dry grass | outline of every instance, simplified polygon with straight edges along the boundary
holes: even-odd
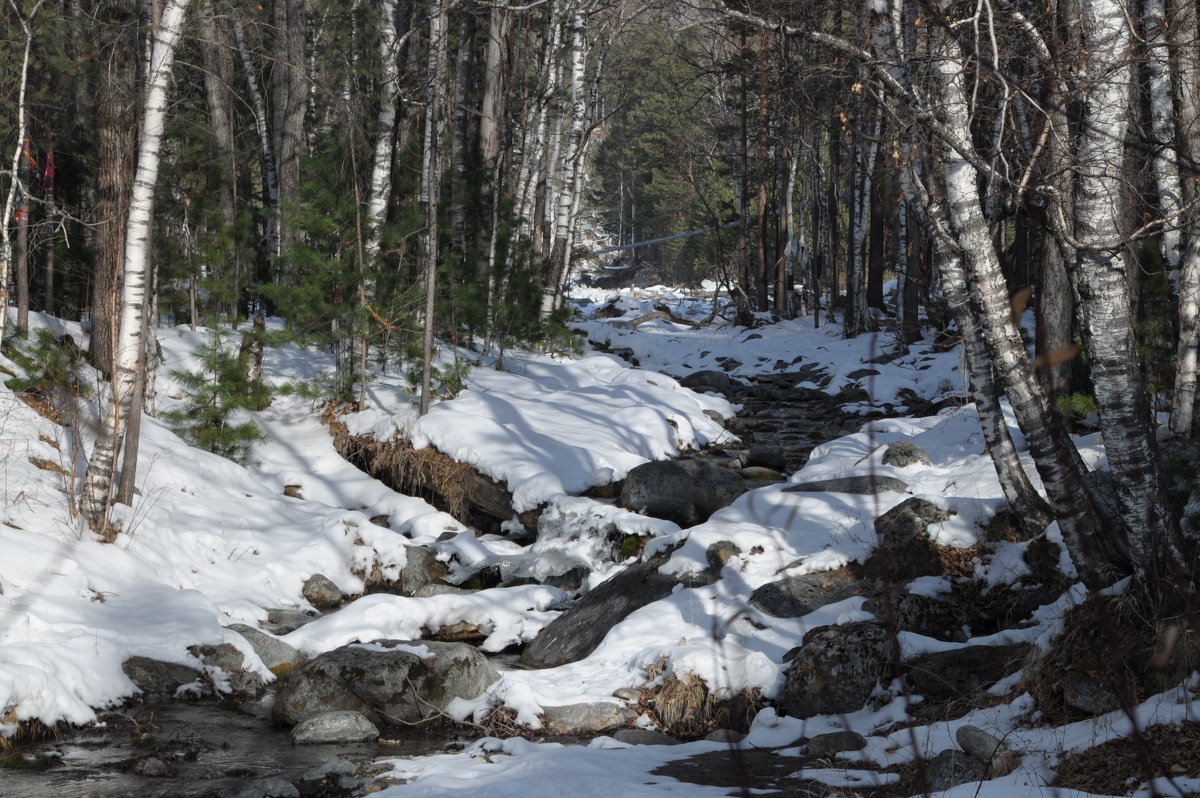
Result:
[[[763,703],[758,690],[742,690],[724,698],[717,698],[700,679],[688,677],[681,678],[671,675],[660,684],[643,690],[639,702],[639,709],[648,713],[661,730],[673,736],[686,739],[700,738],[717,729],[729,729],[745,732]]]
[[[1147,728],[1134,740],[1123,738],[1110,741],[1082,752],[1065,757],[1058,767],[1054,787],[1078,789],[1098,794],[1120,795],[1129,792],[1132,786],[1131,780],[1140,782],[1159,777],[1194,779],[1200,777],[1200,724],[1185,723],[1180,726],[1160,725]]]
[[[457,518],[466,518],[470,505],[468,487],[473,468],[468,464],[458,462],[433,448],[415,449],[406,441],[395,439],[381,442],[372,437],[351,435],[343,422],[337,421],[336,416],[331,418],[329,426],[335,448],[341,456],[403,493],[409,493],[436,498],[435,505]]]
[[[62,465],[55,461],[45,458],[34,456],[29,456],[29,462],[39,469],[66,476],[70,476],[70,472],[65,469]]]

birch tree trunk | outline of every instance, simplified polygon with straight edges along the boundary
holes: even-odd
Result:
[[[865,282],[866,264],[866,241],[870,215],[873,180],[882,126],[882,111],[874,111],[870,129],[866,131],[864,118],[866,103],[862,101],[855,140],[852,210],[853,219],[850,243],[850,256],[847,268],[847,306],[845,310],[845,337],[853,337],[862,333],[867,329],[867,299]]]
[[[1197,226],[1197,211],[1191,207],[1179,222],[1184,228],[1185,248],[1177,285],[1179,330],[1176,354],[1175,385],[1169,429],[1176,435],[1187,436],[1194,434],[1198,375],[1200,368],[1200,230]],[[1200,35],[1200,26],[1195,3],[1179,2],[1174,4],[1176,13],[1169,28],[1171,76],[1178,105],[1174,119],[1177,125],[1176,141],[1185,161],[1192,164],[1200,151],[1200,61],[1196,54],[1196,36]],[[1181,182],[1181,199],[1194,202],[1198,195],[1190,182]]]
[[[1103,519],[1090,499],[1090,492],[1082,478],[1085,467],[1047,394],[1041,389],[1012,314],[1006,284],[982,207],[977,170],[961,153],[971,151],[970,109],[967,99],[965,58],[958,44],[940,30],[935,36],[932,69],[938,84],[939,117],[952,141],[944,141],[941,150],[950,224],[962,253],[966,281],[976,289],[982,330],[997,379],[1009,398],[1034,459],[1072,557],[1081,574],[1092,584],[1099,584],[1105,565],[1127,565],[1126,551],[1112,519]]]
[[[430,17],[425,119],[422,166],[421,202],[425,223],[422,240],[425,297],[423,343],[423,360],[419,413],[424,416],[431,406],[431,383],[435,321],[436,275],[439,262],[439,230],[438,217],[444,168],[442,152],[445,123],[444,94],[448,68],[447,17],[447,0],[428,0]]]
[[[159,167],[161,142],[165,123],[171,70],[189,0],[167,0],[154,36],[146,76],[146,94],[140,130],[137,163],[126,229],[123,278],[119,308],[119,320],[111,385],[112,391],[103,426],[85,476],[81,505],[82,516],[107,540],[111,541],[115,535],[108,521],[108,505],[113,486],[117,452],[123,437],[145,350],[146,316],[151,298],[148,294],[149,278],[148,247],[151,235],[153,202]]]
[[[362,280],[360,285],[361,299],[364,303],[371,302],[375,292],[375,280],[382,243],[382,234],[392,189],[391,177],[395,138],[400,72],[395,0],[381,0],[378,33],[382,75],[375,144],[372,165],[366,216],[366,237]]]
[[[1168,510],[1159,476],[1157,451],[1146,395],[1139,370],[1129,299],[1129,282],[1123,242],[1113,235],[1123,227],[1122,196],[1125,133],[1128,125],[1134,75],[1128,55],[1133,41],[1126,4],[1120,0],[1093,0],[1084,7],[1081,36],[1085,54],[1084,75],[1087,82],[1087,105],[1079,151],[1079,175],[1075,203],[1075,236],[1083,247],[1077,253],[1075,267],[1083,329],[1096,394],[1101,430],[1121,515],[1126,525],[1135,577],[1154,596],[1167,595],[1182,585],[1175,580],[1183,572],[1184,562],[1178,534],[1178,522]]]
[[[35,15],[43,2],[39,0],[26,18],[22,16],[14,3],[13,8],[19,19],[24,35],[24,44],[20,72],[17,108],[17,138],[11,165],[9,189],[7,193],[0,223],[0,343],[2,343],[8,316],[9,293],[8,288],[13,257],[13,251],[8,222],[12,217],[20,190],[18,177],[20,160],[25,146],[26,128],[26,97],[28,72],[32,43],[32,33],[28,21]]]

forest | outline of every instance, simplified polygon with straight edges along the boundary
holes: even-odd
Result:
[[[219,386],[224,410],[194,442],[221,454],[244,452],[254,433],[224,422],[227,414],[264,410],[263,348],[307,346],[331,356],[335,373],[320,395],[332,407],[361,408],[380,374],[409,374],[422,417],[464,377],[438,361],[447,346],[491,353],[502,372],[508,352],[569,350],[572,289],[630,281],[712,291],[711,315],[687,320],[658,305],[652,313],[695,330],[718,322],[749,330],[798,319],[888,341],[880,362],[901,357],[927,336],[957,345],[985,448],[1020,538],[1030,540],[1055,522],[1081,582],[1096,591],[1126,579],[1154,622],[1195,615],[1196,404],[1200,346],[1200,5],[1192,0],[534,0],[6,0],[0,11],[0,346],[7,358],[45,364],[40,394],[61,418],[95,401],[98,430],[71,509],[104,542],[121,535],[112,508],[134,502],[143,411],[155,415],[160,328],[229,328],[234,344],[206,352],[208,374],[187,387]],[[87,340],[37,335],[36,314],[81,324]],[[1075,440],[1095,428],[1103,442],[1105,471],[1086,463]],[[97,391],[86,398],[67,375],[79,357],[96,371]]]

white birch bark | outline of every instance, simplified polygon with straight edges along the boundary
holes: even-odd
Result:
[[[1062,530],[1069,551],[1079,571],[1090,581],[1099,581],[1102,565],[1123,560],[1120,542],[1106,538],[1113,525],[1102,523],[1082,477],[1084,465],[1052,404],[1035,377],[1034,370],[1014,320],[998,256],[983,213],[977,171],[962,153],[971,151],[970,109],[967,99],[965,58],[958,44],[945,34],[938,32],[934,44],[932,71],[938,82],[939,117],[943,127],[940,135],[954,137],[944,141],[941,150],[950,224],[961,251],[966,281],[975,288],[983,335],[997,380],[1008,396]]]
[[[14,1],[9,1],[20,22],[25,39],[20,70],[17,110],[17,137],[11,164],[10,181],[0,222],[0,343],[2,343],[9,311],[9,293],[8,286],[13,258],[13,248],[10,236],[9,221],[12,217],[20,188],[18,184],[19,165],[23,150],[26,133],[26,98],[28,70],[32,44],[32,34],[29,23],[42,4],[43,0],[37,2],[27,17],[22,16]]]
[[[151,234],[153,202],[159,167],[161,142],[166,118],[171,70],[189,0],[167,0],[153,38],[153,44],[147,68],[144,108],[140,129],[138,155],[126,229],[123,277],[120,298],[111,395],[102,430],[86,473],[80,510],[91,526],[111,541],[112,531],[107,524],[107,512],[114,479],[117,452],[121,442],[138,379],[139,368],[145,354],[146,316],[150,302],[148,248]]]
[[[1087,101],[1079,150],[1079,175],[1075,205],[1075,238],[1083,245],[1076,255],[1075,271],[1084,337],[1087,345],[1101,429],[1121,516],[1126,526],[1135,578],[1153,593],[1159,594],[1183,568],[1184,559],[1177,539],[1178,525],[1164,500],[1157,464],[1158,460],[1144,385],[1140,375],[1128,293],[1129,281],[1123,243],[1113,235],[1122,228],[1122,199],[1125,135],[1128,125],[1134,76],[1129,54],[1133,38],[1129,23],[1131,11],[1122,0],[1094,0],[1084,6],[1081,36],[1086,59],[1083,67],[1087,88]]]
[[[853,225],[850,244],[850,260],[847,277],[847,301],[845,335],[850,338],[866,331],[868,311],[865,282],[866,264],[866,240],[869,222],[874,171],[876,163],[882,126],[882,112],[876,109],[870,131],[862,130],[862,118],[858,119],[860,126],[855,146],[853,213]],[[867,107],[864,100],[862,107]]]
[[[1198,378],[1200,367],[1200,231],[1196,219],[1196,209],[1189,209],[1184,218],[1179,220],[1185,234],[1184,254],[1177,285],[1179,332],[1176,353],[1175,385],[1170,422],[1170,430],[1178,436],[1190,436],[1194,433]],[[1177,103],[1174,121],[1177,125],[1176,142],[1188,162],[1193,162],[1200,150],[1200,65],[1195,54],[1196,35],[1200,35],[1196,6],[1191,3],[1174,3],[1175,13],[1169,30],[1171,74]],[[1181,182],[1181,195],[1184,200],[1195,200],[1198,196],[1189,183]]]
[[[399,40],[396,27],[396,0],[381,0],[379,24],[379,46],[382,70],[382,81],[377,118],[377,126],[366,215],[367,234],[364,250],[364,271],[361,288],[362,300],[367,303],[373,298],[376,272],[382,243],[382,233],[392,188],[391,174],[395,138],[399,84]]]

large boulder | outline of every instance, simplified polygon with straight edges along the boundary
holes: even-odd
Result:
[[[751,606],[771,616],[784,618],[804,616],[823,606],[860,594],[863,590],[863,585],[843,570],[829,572],[813,573],[789,577],[760,586],[750,595],[749,602]]]
[[[726,372],[712,370],[702,370],[685,376],[679,380],[681,386],[700,392],[709,392],[728,393],[740,386]]]
[[[862,572],[867,578],[891,582],[906,582],[917,577],[944,573],[944,567],[937,548],[927,535],[928,525],[949,519],[950,514],[928,501],[913,497],[896,506],[876,520],[875,528],[880,540],[877,547],[863,563]]]
[[[272,673],[279,675],[291,671],[303,664],[306,657],[291,645],[269,634],[245,624],[236,623],[226,627],[237,632],[250,644],[263,663]]]
[[[543,706],[541,720],[544,729],[548,734],[565,735],[574,735],[597,734],[624,727],[638,717],[637,713],[617,704],[606,702],[594,702],[559,706]]]
[[[892,669],[892,642],[885,626],[875,621],[863,621],[836,626],[819,627],[810,631],[785,674],[785,682],[779,698],[779,707],[783,714],[799,718],[808,718],[816,715],[852,712],[862,707],[881,678]]]
[[[309,717],[299,723],[292,729],[291,738],[294,744],[311,744],[348,743],[378,740],[379,731],[365,716],[358,712],[346,710],[337,710],[317,714]]]
[[[659,573],[659,567],[667,561],[667,554],[660,554],[644,562],[635,564],[593,589],[568,610],[545,627],[527,646],[520,659],[522,665],[532,668],[550,668],[582,659],[595,650],[613,627],[635,610],[669,595],[678,583],[675,577]]]
[[[351,644],[317,656],[293,673],[277,696],[273,713],[278,721],[293,725],[319,713],[337,710],[350,710],[362,713],[375,724],[418,723],[436,717],[455,698],[474,699],[500,677],[479,651],[463,643],[384,640],[365,645]]]
[[[968,697],[990,687],[1001,679],[1017,671],[1021,666],[1027,650],[1023,645],[980,646],[963,647],[924,655],[907,663],[907,680],[912,690],[931,701],[945,701]]]
[[[334,582],[324,575],[319,573],[313,575],[303,583],[302,592],[303,597],[319,610],[330,610],[339,607],[342,602],[342,595],[341,591]]]
[[[172,696],[184,685],[207,685],[207,681],[199,670],[189,666],[157,660],[140,656],[127,658],[121,665],[125,674],[141,692],[146,694]]]
[[[701,523],[718,510],[729,505],[747,489],[740,474],[704,460],[650,461],[635,468],[628,473],[622,488],[620,499],[621,506],[654,517],[670,520],[685,528]]]
[[[886,449],[881,460],[882,464],[898,468],[903,468],[916,464],[931,466],[932,462],[928,455],[919,447],[910,441],[901,440],[886,445]]]
[[[949,594],[931,596],[900,591],[894,592],[877,599],[870,599],[863,604],[862,609],[881,619],[887,619],[895,624],[898,629],[945,641],[962,642],[966,639],[962,628],[963,624],[962,611]]]

